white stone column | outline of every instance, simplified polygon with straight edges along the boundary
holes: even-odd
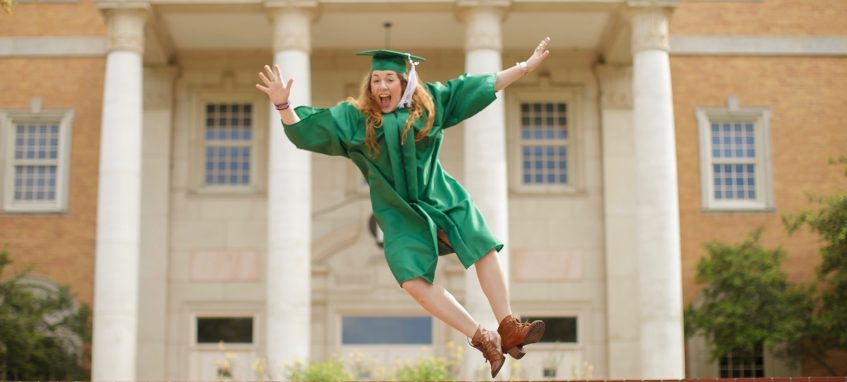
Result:
[[[596,70],[601,86],[601,100],[603,184],[603,202],[605,241],[606,296],[608,373],[608,379],[625,379],[640,376],[640,322],[632,318],[632,312],[638,312],[638,283],[637,256],[632,249],[636,247],[636,198],[634,192],[636,182],[632,102],[632,66],[599,65]]]
[[[145,69],[143,129],[141,219],[139,273],[139,289],[144,292],[139,294],[137,376],[139,380],[163,380],[167,378],[168,349],[168,272],[171,201],[171,187],[173,99],[174,84],[179,70],[171,66],[159,66],[151,67],[149,61]]]
[[[641,379],[669,379],[684,378],[684,345],[682,316],[680,238],[673,104],[668,49],[668,10],[657,6],[660,1],[643,1],[638,3],[647,7],[634,7],[632,15],[633,98],[636,186],[636,252],[638,256],[641,351]]]
[[[494,236],[507,246],[497,255],[508,284],[509,276],[508,235],[508,212],[505,133],[504,94],[500,92],[497,99],[481,112],[464,122],[464,185],[483,214]],[[502,45],[501,26],[504,11],[501,7],[475,6],[463,10],[462,16],[465,23],[466,72],[472,74],[496,73],[502,69],[501,56]],[[464,305],[472,316],[484,327],[490,330],[496,330],[498,323],[486,298],[481,289],[474,266],[466,273]],[[470,380],[479,379],[476,373],[484,361],[481,352],[468,347],[464,361],[464,379]],[[506,378],[509,374],[508,363],[500,372],[499,378]],[[485,373],[489,373],[486,364]]]
[[[296,148],[286,137],[277,111],[271,106],[268,207],[267,297],[266,307],[267,321],[267,355],[272,378],[283,378],[281,366],[297,360],[306,361],[310,357],[311,303],[311,153]],[[290,100],[293,106],[311,104],[310,67],[310,26],[312,14],[309,8],[287,6],[270,9],[274,27],[274,62],[280,66],[284,79],[295,78]]]
[[[92,381],[136,379],[136,358],[138,343],[138,308],[139,278],[142,122],[142,74],[143,34],[147,8],[119,8],[104,9],[109,33],[109,48],[106,60],[105,83],[103,97],[97,218],[96,249]]]

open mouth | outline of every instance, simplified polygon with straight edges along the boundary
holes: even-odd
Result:
[[[378,100],[380,105],[381,109],[386,110],[390,108],[391,102],[391,96],[386,94],[387,95],[380,95]]]

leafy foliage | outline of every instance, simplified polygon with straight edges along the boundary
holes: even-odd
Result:
[[[347,381],[351,380],[350,375],[344,370],[344,366],[339,360],[327,360],[327,361],[305,365],[303,363],[297,362],[287,368],[287,381],[296,382],[330,382]]]
[[[90,342],[90,331],[89,327],[90,309],[84,305],[78,306],[65,286],[57,290],[28,282],[26,278],[28,272],[22,272],[5,279],[3,273],[7,265],[12,263],[6,250],[0,252],[0,285],[0,380],[27,380],[88,379],[89,375],[86,365],[85,344]]]
[[[833,375],[847,374],[847,369],[838,370],[826,360],[826,353],[832,350],[847,351],[847,194],[842,190],[825,197],[810,197],[819,207],[817,211],[806,210],[795,216],[784,216],[783,221],[787,230],[792,233],[805,225],[822,238],[824,243],[820,250],[821,256],[821,264],[817,270],[816,303],[807,334],[807,340],[804,352],[826,368]],[[830,162],[833,164],[847,165],[847,156],[842,156]],[[847,176],[847,166],[845,166],[845,176]]]
[[[781,249],[767,250],[759,244],[761,229],[740,244],[732,245],[719,242],[712,242],[706,245],[708,256],[701,259],[697,269],[697,283],[707,284],[702,293],[701,304],[689,306],[686,311],[686,331],[689,336],[702,331],[713,346],[712,357],[719,358],[730,353],[737,356],[752,355],[756,344],[763,344],[775,351],[779,345],[797,343],[802,340],[812,308],[809,289],[790,285],[780,267],[786,253]]]
[[[4,13],[11,14],[12,12],[12,8],[13,4],[14,4],[12,0],[0,0],[0,9],[1,7]]]
[[[786,350],[774,353],[784,357],[800,356],[809,357],[820,364],[832,375],[847,375],[847,369],[841,370],[827,357],[833,351],[847,351],[847,194],[842,190],[828,196],[809,197],[819,206],[817,210],[805,210],[794,216],[783,216],[783,222],[787,231],[793,233],[805,226],[822,238],[821,264],[817,270],[817,281],[807,286],[798,286],[788,283],[785,275],[779,267],[786,254],[781,249],[769,250],[762,248],[759,243],[760,230],[755,232],[745,241],[736,245],[713,242],[707,245],[708,256],[701,259],[697,271],[697,281],[705,285],[700,303],[687,307],[685,317],[686,335],[702,332],[713,347],[712,356],[717,358],[731,353],[735,356],[748,356],[757,343],[765,344],[773,352],[782,344]],[[830,162],[847,166],[847,155]]]
[[[416,362],[406,364],[399,366],[396,372],[396,381],[445,381],[453,379],[450,372],[448,362],[445,358],[435,357],[421,357]]]
[[[344,361],[336,359],[315,363],[305,364],[301,362],[295,362],[285,367],[285,380],[296,382],[330,382],[356,380],[381,380],[402,382],[411,381],[445,381],[456,380],[463,357],[463,349],[450,341],[448,345],[448,352],[447,357],[442,357],[422,355],[413,361],[401,363],[384,375],[384,367],[377,361],[366,362],[361,354],[357,354]]]

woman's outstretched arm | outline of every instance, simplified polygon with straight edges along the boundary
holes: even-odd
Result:
[[[514,82],[522,77],[526,74],[533,71],[546,59],[549,54],[548,45],[550,41],[550,37],[545,37],[534,50],[531,56],[525,61],[503,70],[496,74],[495,91],[499,91],[504,89]]]
[[[293,82],[293,78],[288,79],[287,83],[283,83],[283,80],[279,66],[275,64],[273,70],[267,65],[264,66],[265,72],[258,74],[264,85],[256,84],[256,88],[265,93],[278,111],[281,119],[285,125],[292,125],[297,123],[300,119],[294,111],[294,107],[290,103],[289,98]]]

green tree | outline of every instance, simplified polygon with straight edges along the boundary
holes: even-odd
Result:
[[[812,305],[809,288],[793,286],[787,280],[786,275],[779,269],[786,253],[781,249],[764,249],[759,242],[761,228],[739,244],[733,245],[713,241],[706,245],[708,255],[699,260],[696,281],[705,285],[699,302],[688,306],[685,313],[686,334],[690,336],[702,332],[712,347],[712,356],[717,359],[731,353],[735,356],[751,356],[757,344],[763,344],[776,353],[780,345],[788,345],[785,349],[797,349],[792,344],[800,343],[807,328]],[[797,354],[778,352],[787,358]]]
[[[72,380],[88,379],[86,344],[90,343],[89,308],[85,305],[77,304],[66,286],[56,289],[30,282],[26,277],[29,272],[22,272],[4,278],[4,270],[11,261],[7,252],[3,249],[0,253],[0,380]]]
[[[814,312],[811,319],[803,352],[828,370],[831,375],[847,375],[847,368],[840,370],[826,358],[831,351],[847,351],[847,193],[841,190],[829,196],[810,197],[819,207],[816,211],[806,210],[795,216],[784,216],[783,221],[788,231],[792,234],[805,225],[822,238],[824,243],[820,249],[821,263],[817,270],[817,276]],[[847,155],[831,161],[832,164],[847,165]],[[845,167],[845,176],[847,176],[847,167]]]

